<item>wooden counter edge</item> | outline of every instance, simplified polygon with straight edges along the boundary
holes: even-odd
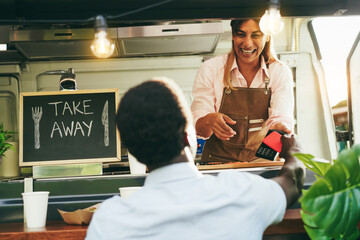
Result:
[[[284,162],[280,161],[275,161],[273,162],[270,161],[266,162],[258,162],[254,163],[250,162],[228,163],[224,164],[204,165],[197,165],[198,170],[214,170],[229,169],[248,168],[259,168],[266,167],[283,166],[284,164]]]
[[[280,223],[273,225],[270,226],[265,230],[264,235],[286,234],[301,233],[305,233],[304,224],[301,217],[300,213],[300,209],[287,209],[286,211],[283,219]]]
[[[61,221],[48,221],[46,227],[39,229],[28,229],[24,227],[24,223],[6,223],[0,224],[0,238],[2,240],[24,239],[35,240],[46,240],[50,239],[65,240],[72,240],[85,239],[88,226],[72,225],[68,225]],[[1,232],[6,227],[1,227],[1,225],[6,225],[10,228],[7,232]]]
[[[72,225],[68,225],[61,221],[49,221],[45,227],[41,229],[27,229],[23,223],[4,223],[0,224],[0,239],[4,240],[17,239],[35,239],[39,240],[46,239],[65,239],[69,240],[74,239],[84,239],[86,235],[87,227],[89,226]],[[305,232],[301,218],[300,213],[300,209],[288,209],[285,214],[283,221],[278,224],[268,227],[263,235],[285,234],[300,233]]]

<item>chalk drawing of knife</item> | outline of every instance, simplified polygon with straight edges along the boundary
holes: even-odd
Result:
[[[32,107],[32,117],[34,124],[34,139],[35,149],[40,149],[40,126],[39,128],[41,117],[42,119],[42,107]]]
[[[108,110],[108,101],[106,101],[104,105],[104,106],[102,114],[102,123],[104,127],[104,144],[105,146],[109,146],[109,127]]]

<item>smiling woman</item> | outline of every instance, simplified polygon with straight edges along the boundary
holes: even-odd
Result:
[[[293,104],[292,75],[290,69],[278,61],[271,51],[271,37],[264,34],[260,30],[258,21],[253,19],[231,21],[232,35],[232,51],[228,54],[219,56],[205,62],[200,68],[195,79],[193,90],[194,99],[191,106],[195,121],[195,126],[198,136],[205,138],[210,138],[206,141],[203,151],[201,161],[205,163],[216,162],[233,162],[264,161],[255,157],[255,152],[269,129],[279,130],[288,133],[292,133],[293,123]]]
[[[233,34],[232,40],[233,42],[233,47],[236,55],[236,59],[239,70],[244,77],[249,88],[259,68],[260,60],[261,53],[266,63],[268,64],[276,60],[270,51],[271,40],[271,36],[265,35],[260,29],[258,20],[252,20],[246,21],[232,21],[231,25]],[[227,66],[230,67],[232,64],[232,58],[228,58]],[[226,77],[228,78],[223,81],[228,81],[229,86],[232,87],[232,85],[229,76]]]

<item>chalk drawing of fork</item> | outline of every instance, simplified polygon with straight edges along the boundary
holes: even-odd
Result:
[[[37,107],[33,108],[32,106],[32,118],[34,122],[34,137],[35,149],[39,149],[40,147],[40,132],[39,128],[40,122],[42,115],[42,107]]]

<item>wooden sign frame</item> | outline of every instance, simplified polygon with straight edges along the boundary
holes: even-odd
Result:
[[[116,125],[115,118],[119,103],[119,89],[103,89],[97,90],[56,91],[48,92],[24,92],[20,93],[19,149],[19,166],[30,166],[53,165],[121,161],[121,148],[120,135]],[[85,146],[86,150],[80,147]]]

